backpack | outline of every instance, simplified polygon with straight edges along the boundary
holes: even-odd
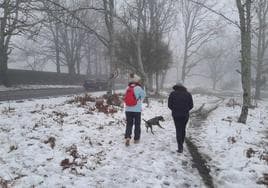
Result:
[[[134,85],[130,85],[127,89],[125,94],[124,101],[127,106],[135,106],[137,104],[137,100],[135,96],[134,89],[135,85],[133,86]]]

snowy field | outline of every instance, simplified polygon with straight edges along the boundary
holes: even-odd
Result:
[[[176,154],[175,128],[165,100],[152,101],[149,107],[144,107],[142,118],[149,119],[157,115],[163,115],[166,121],[161,123],[165,129],[154,128],[155,134],[147,133],[142,121],[142,130],[141,141],[138,145],[132,142],[128,148],[124,144],[125,118],[123,109],[119,108],[117,113],[107,115],[96,110],[92,101],[84,105],[69,102],[74,96],[47,99],[29,100],[20,103],[12,102],[8,103],[2,102],[0,106],[0,186],[15,187],[19,188],[38,187],[58,188],[63,187],[69,188],[74,187],[80,188],[97,187],[111,188],[126,187],[136,188],[150,187],[154,188],[175,187],[179,188],[198,187],[205,187],[198,173],[197,169],[192,167],[191,156],[187,150],[182,154]],[[199,146],[200,152],[206,155],[209,160],[208,164],[212,167],[211,174],[214,179],[215,187],[237,188],[241,187],[253,188],[266,186],[255,183],[261,180],[263,174],[268,172],[267,159],[267,126],[268,102],[263,102],[250,113],[247,125],[235,123],[240,112],[240,107],[225,107],[228,100],[224,100],[216,110],[211,113],[204,125],[197,127],[189,125],[187,135]],[[195,95],[194,100],[195,106],[199,107],[202,103],[213,103],[217,98]]]

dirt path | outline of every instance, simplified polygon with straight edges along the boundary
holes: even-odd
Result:
[[[205,185],[209,188],[214,188],[213,179],[211,175],[210,174],[210,169],[207,165],[207,161],[206,160],[199,151],[197,147],[190,139],[186,138],[185,143],[186,141],[187,146],[192,158],[193,164],[194,162],[194,167],[196,167],[199,173],[203,180]]]

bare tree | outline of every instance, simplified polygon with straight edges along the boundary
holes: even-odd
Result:
[[[226,69],[226,66],[228,59],[227,59],[229,52],[228,50],[223,48],[219,43],[217,43],[215,44],[210,46],[206,48],[205,48],[204,52],[203,52],[206,59],[206,63],[208,67],[208,71],[209,71],[207,75],[202,75],[205,77],[209,78],[212,82],[212,88],[215,90],[218,84],[223,78],[227,73],[229,70]]]
[[[110,78],[108,82],[108,93],[112,94],[112,93],[114,89],[114,81],[116,73],[115,72],[117,69],[115,62],[115,32],[114,25],[115,11],[115,7],[114,0],[103,0],[104,13],[105,21],[106,26],[108,34],[108,46],[107,44],[109,54],[110,70]]]
[[[80,74],[80,70],[81,54],[81,49],[83,45],[83,40],[85,36],[85,33],[79,29],[71,28],[68,26],[64,25],[64,26],[60,28],[59,37],[60,35],[60,43],[61,51],[63,55],[65,61],[68,68],[69,75]]]
[[[35,10],[39,10],[39,2],[30,0],[29,1],[13,0],[2,0],[0,4],[0,13],[1,11],[0,20],[0,83],[5,84],[3,85],[8,85],[7,71],[8,67],[8,57],[11,52],[11,39],[13,36],[23,32],[31,32],[33,35],[39,29],[33,27],[38,24],[42,20],[37,20],[38,16],[34,16]]]
[[[44,49],[45,43],[39,43],[36,41],[34,42],[25,40],[25,42],[20,42],[20,46],[15,46],[18,50],[19,51],[18,54],[20,57],[20,59],[18,60],[26,62],[26,64],[25,68],[30,69],[34,71],[42,71],[45,67],[50,58]]]
[[[82,1],[85,3],[79,7],[78,7],[71,9],[70,8],[63,5],[52,0],[45,0],[50,2],[60,8],[68,17],[72,17],[79,24],[73,25],[72,25],[63,20],[60,19],[62,23],[64,23],[70,26],[71,27],[79,28],[86,31],[86,32],[96,36],[95,37],[108,49],[109,53],[111,75],[109,81],[109,93],[113,93],[111,91],[113,87],[113,82],[114,78],[113,73],[114,73],[116,69],[114,57],[114,19],[115,11],[114,0],[91,1]],[[78,16],[80,11],[81,12],[85,12],[86,11],[95,11],[101,14],[99,15],[104,17],[103,22],[104,22],[106,27],[106,31],[108,35],[108,37],[106,37],[107,35],[101,35],[104,33],[95,29],[95,25],[88,24],[88,22],[81,17]]]
[[[202,6],[208,10],[222,17],[230,23],[234,25],[239,27],[241,35],[241,71],[243,95],[243,104],[240,116],[238,122],[242,123],[246,123],[247,118],[248,114],[248,109],[251,105],[251,37],[252,31],[251,26],[252,28],[251,13],[251,7],[252,1],[250,0],[236,0],[236,6],[238,10],[239,16],[240,25],[239,25],[234,21],[230,19],[221,13],[207,6],[206,5],[195,0],[188,0],[191,1],[191,2]]]
[[[59,25],[58,30],[58,44],[62,53],[64,60],[65,61],[68,68],[69,75],[80,74],[80,67],[82,58],[82,54],[81,53],[84,42],[84,40],[86,36],[86,31],[80,28],[79,27],[79,23],[77,19],[74,18],[76,17],[82,20],[84,19],[87,13],[86,11],[81,11],[79,12],[73,13],[75,17],[71,17],[70,18],[68,14],[63,15],[61,18],[63,22],[63,24]],[[80,2],[71,1],[69,6],[71,6],[70,10],[74,9],[77,7],[81,7]]]
[[[159,93],[160,88],[163,83],[165,75],[169,66],[172,62],[172,54],[170,50],[169,52],[170,37],[167,42],[164,42],[164,37],[167,36],[171,32],[175,25],[176,9],[176,3],[171,0],[157,0],[155,1],[145,1],[148,5],[148,10],[144,9],[149,13],[145,13],[142,20],[143,22],[143,31],[145,39],[149,40],[149,49],[145,53],[149,54],[149,58],[146,59],[145,65],[145,69],[148,74],[149,80],[149,86],[153,86],[152,79],[153,73],[155,76],[156,93]],[[163,54],[159,56],[157,54]]]
[[[267,38],[268,30],[268,24],[267,20],[268,12],[268,2],[264,0],[259,0],[255,2],[255,8],[257,15],[256,31],[254,33],[256,37],[256,44],[255,46],[253,42],[253,47],[256,47],[256,60],[252,67],[254,67],[256,72],[255,79],[255,99],[260,99],[260,94],[261,88],[265,83],[266,79],[264,75],[267,72],[268,74],[268,70],[266,70],[265,69],[265,62],[264,57],[265,59],[265,53],[267,52],[268,44],[268,36]]]
[[[136,38],[136,46],[137,54],[138,66],[143,78],[145,81],[145,86],[148,87],[147,83],[148,79],[148,77],[146,73],[145,72],[143,63],[142,59],[141,44],[141,28],[143,12],[145,4],[145,0],[136,0],[137,14],[137,21]]]
[[[93,66],[91,66],[95,63],[94,62],[96,63],[96,61],[93,61],[94,48],[95,49],[97,49],[97,44],[96,46],[97,41],[96,41],[95,37],[94,37],[89,34],[87,34],[86,37],[86,41],[84,45],[84,51],[86,62],[87,67],[86,68],[86,75],[90,76],[93,72]]]
[[[3,42],[0,46],[1,64],[1,82],[7,82],[6,72],[7,70],[7,58],[9,53],[11,36],[22,32],[23,31],[28,31],[35,25],[41,21],[34,18],[44,18],[42,13],[40,15],[40,11],[48,13],[46,18],[48,22],[45,26],[48,26],[52,35],[54,45],[55,55],[47,54],[51,57],[55,57],[55,60],[57,68],[57,72],[60,72],[60,62],[68,61],[69,71],[71,74],[75,74],[75,68],[79,74],[80,70],[80,63],[82,60],[81,50],[83,45],[85,33],[94,35],[105,47],[113,46],[115,45],[109,45],[109,40],[100,34],[100,30],[98,31],[94,28],[97,23],[93,24],[87,22],[86,16],[81,16],[91,12],[97,12],[106,18],[112,12],[109,8],[113,7],[113,1],[89,1],[85,0],[77,1],[78,5],[70,7],[73,2],[63,2],[59,0],[43,0],[45,1],[37,0],[28,1],[12,0],[3,0],[5,1],[0,3],[0,11],[4,13],[4,17],[0,16],[1,24],[0,42]],[[105,7],[108,3],[107,9],[105,11]],[[110,32],[110,27],[106,27]],[[79,34],[75,34],[75,32],[79,32]],[[105,19],[102,20],[105,24]],[[78,45],[73,45],[75,43]],[[35,13],[37,13],[35,17]]]
[[[56,5],[51,3],[52,2],[44,1],[43,0],[44,9],[47,14],[47,22],[43,25],[49,30],[44,30],[46,39],[49,39],[53,45],[54,46],[49,46],[50,49],[53,50],[54,56],[53,54],[55,61],[57,74],[61,72],[61,66],[60,59],[61,61],[60,52],[60,48],[59,31],[61,24],[59,20],[54,18],[58,17],[57,16],[61,15],[61,10]],[[55,0],[55,3],[60,3],[60,0]]]
[[[142,58],[141,43],[142,22],[143,11],[144,9],[145,4],[145,0],[134,0],[130,2],[125,1],[122,7],[123,11],[122,12],[123,15],[117,17],[120,21],[126,28],[131,38],[135,45],[136,58],[137,62],[133,67],[129,67],[137,71],[142,77],[145,83],[146,88],[148,85],[147,86],[148,77],[145,71]]]
[[[182,17],[184,38],[184,42],[183,59],[181,79],[183,83],[186,78],[194,67],[196,67],[203,59],[203,57],[199,55],[199,52],[202,47],[211,40],[212,40],[217,33],[217,27],[216,20],[211,23],[211,16],[209,10],[204,8],[205,0],[198,0],[198,5],[197,3],[193,3],[187,0],[181,0],[180,3]]]

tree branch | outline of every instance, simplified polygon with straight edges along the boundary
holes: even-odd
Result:
[[[240,25],[236,22],[232,20],[223,14],[219,12],[218,12],[215,10],[209,7],[203,3],[198,2],[194,0],[188,0],[191,2],[199,5],[202,6],[212,12],[222,17],[226,20],[239,28],[240,28]]]

